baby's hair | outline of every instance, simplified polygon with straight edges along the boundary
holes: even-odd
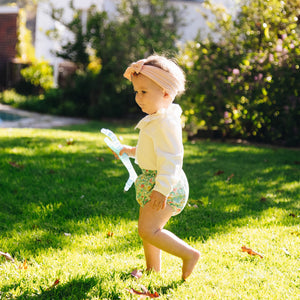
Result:
[[[176,62],[172,60],[160,55],[155,54],[146,58],[145,61],[144,65],[150,65],[161,69],[169,73],[175,78],[176,78],[180,85],[180,89],[178,90],[178,94],[182,94],[185,90],[185,75],[182,69],[178,66]]]

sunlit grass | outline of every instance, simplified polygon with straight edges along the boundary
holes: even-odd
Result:
[[[0,299],[136,299],[126,289],[133,288],[141,291],[141,285],[160,294],[160,299],[298,299],[300,287],[300,204],[299,197],[300,185],[299,150],[198,141],[185,143],[185,155],[184,166],[190,185],[190,201],[183,213],[171,219],[166,227],[201,251],[201,259],[194,272],[187,282],[181,282],[181,260],[164,253],[161,274],[143,272],[142,279],[136,280],[130,274],[133,269],[145,269],[142,244],[137,232],[138,207],[133,189],[123,194],[123,188],[129,174],[107,148],[99,131],[102,126],[114,130],[124,142],[133,145],[137,142],[137,132],[130,126],[121,127],[114,124],[92,123],[87,125],[74,126],[57,130],[11,129],[0,129],[0,251],[9,253],[16,259],[14,263],[0,256]],[[243,245],[260,253],[263,257],[252,256],[240,250]],[[51,287],[58,278],[60,283]]]

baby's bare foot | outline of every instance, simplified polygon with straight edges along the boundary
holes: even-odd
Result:
[[[190,258],[185,260],[183,260],[182,273],[182,279],[184,280],[188,279],[187,278],[192,272],[200,257],[200,253],[196,250],[194,250],[194,252]]]

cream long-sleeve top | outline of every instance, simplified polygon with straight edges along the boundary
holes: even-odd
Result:
[[[157,191],[166,196],[168,196],[179,179],[182,170],[183,160],[183,155],[182,130],[180,117],[183,112],[178,104],[172,104],[166,109],[161,109],[156,113],[145,117],[137,124],[136,128],[140,129],[139,137],[136,149],[135,161],[142,169],[151,170],[157,170],[156,182],[154,188]]]

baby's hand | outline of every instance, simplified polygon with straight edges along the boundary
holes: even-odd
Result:
[[[135,147],[127,146],[125,145],[120,151],[120,156],[123,156],[121,155],[125,153],[130,157],[134,157],[135,155],[135,149],[136,149]]]
[[[150,199],[149,205],[153,208],[152,209],[158,210],[163,209],[166,207],[166,203],[167,197],[159,192],[154,190],[151,192]]]
[[[122,146],[124,147],[120,150],[119,155],[122,156],[122,154],[126,153],[129,157],[133,147],[127,146]],[[114,151],[110,149],[113,154],[117,160],[118,158],[119,160],[119,157]]]

